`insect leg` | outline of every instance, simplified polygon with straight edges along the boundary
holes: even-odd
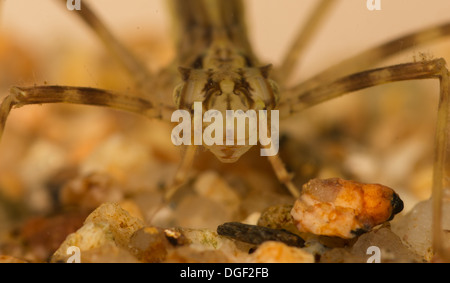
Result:
[[[151,223],[153,222],[155,216],[165,207],[171,202],[172,198],[181,187],[186,183],[187,177],[189,171],[192,166],[197,148],[196,146],[188,146],[185,152],[181,163],[175,174],[173,181],[166,189],[161,203],[154,210],[149,217],[148,221]]]
[[[3,133],[6,121],[11,109],[21,107],[25,105],[51,103],[67,103],[89,105],[108,107],[130,112],[152,118],[156,118],[159,114],[150,102],[144,99],[111,92],[105,90],[90,88],[59,86],[41,86],[37,87],[13,87],[10,91],[10,95],[6,96],[0,106],[0,138]]]
[[[188,146],[181,163],[175,175],[173,182],[170,186],[166,191],[164,197],[164,201],[168,203],[181,186],[185,184],[187,177],[188,173],[190,170],[192,166],[194,160],[197,147],[195,146]]]
[[[446,63],[444,59],[437,59],[437,60],[413,63],[402,64],[365,71],[340,78],[332,82],[321,85],[305,91],[302,85],[286,90],[286,94],[291,98],[279,104],[280,109],[290,109],[282,115],[297,113],[310,107],[354,91],[374,86],[391,82],[408,80],[425,79],[439,77]]]
[[[329,11],[336,2],[335,0],[322,0],[317,6],[306,23],[305,26],[299,29],[298,33],[295,37],[295,39],[290,48],[285,55],[279,68],[275,73],[278,74],[277,81],[282,84],[286,82],[292,75],[294,69],[300,59],[301,59],[306,47],[308,46],[320,27]]]
[[[152,75],[144,64],[126,47],[114,36],[99,18],[85,2],[84,2],[81,10],[72,12],[79,16],[99,37],[110,52],[124,67],[130,74],[135,81],[138,88],[148,92],[152,89],[153,85],[152,80]],[[66,0],[61,0],[66,6]]]
[[[300,196],[300,192],[298,188],[292,183],[293,174],[289,173],[288,172],[284,164],[278,154],[272,156],[268,156],[268,158],[271,164],[278,179],[282,184],[286,186],[286,187],[294,198],[298,198]]]
[[[404,64],[366,71],[347,76],[324,85],[315,88],[305,92],[300,88],[292,88],[293,93],[291,97],[297,97],[290,100],[290,113],[294,113],[322,102],[327,101],[351,92],[378,85],[397,81],[427,79],[439,79],[440,83],[440,94],[436,132],[435,150],[433,178],[433,191],[432,195],[433,207],[433,248],[437,254],[447,260],[450,260],[450,248],[444,246],[442,226],[443,205],[450,192],[450,129],[449,125],[450,117],[450,100],[449,96],[450,88],[450,75],[444,59],[438,59],[436,60]]]
[[[321,85],[328,84],[339,78],[371,67],[387,58],[414,46],[425,44],[443,37],[450,35],[450,23],[446,23],[446,24],[435,26],[418,31],[385,43],[365,51],[357,55],[351,57],[331,67],[296,86],[297,90],[300,92],[306,92],[315,88]],[[281,97],[281,103],[285,99],[290,99],[290,94],[287,94]]]

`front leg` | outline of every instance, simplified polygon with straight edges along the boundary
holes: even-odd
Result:
[[[144,99],[112,92],[105,90],[91,88],[59,86],[41,86],[37,87],[14,87],[10,90],[10,94],[5,98],[0,106],[0,139],[5,127],[6,121],[11,109],[21,107],[25,105],[51,103],[68,103],[85,105],[100,106],[126,111],[152,118],[159,117],[159,111],[152,103]]]
[[[426,44],[450,35],[450,23],[444,24],[424,29],[387,42],[373,48],[367,50],[349,58],[337,64],[332,66],[308,79],[295,87],[295,91],[287,93],[280,99],[282,103],[293,98],[291,95],[295,96],[299,93],[303,93],[324,85],[330,84],[342,77],[351,75],[351,74],[367,68],[371,68],[375,65],[392,56],[413,47]]]
[[[78,11],[74,11],[73,13],[79,16],[96,34],[114,57],[128,72],[136,83],[138,88],[144,92],[148,92],[153,89],[153,75],[136,55],[118,40],[114,35],[94,12],[87,3],[83,3],[82,9]],[[67,1],[65,0],[60,0],[62,4],[66,5]]]
[[[268,158],[277,177],[280,182],[281,183],[286,186],[286,187],[294,198],[296,199],[300,197],[300,190],[296,187],[292,181],[293,175],[293,174],[288,172],[286,168],[286,167],[281,159],[278,154],[272,156],[268,156]]]

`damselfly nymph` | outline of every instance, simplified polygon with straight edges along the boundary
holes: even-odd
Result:
[[[444,240],[443,207],[447,190],[448,155],[449,75],[446,62],[449,58],[450,17],[446,13],[450,5],[447,0],[419,1],[380,1],[381,9],[368,9],[367,1],[299,0],[292,1],[184,0],[158,1],[80,1],[80,10],[67,8],[67,0],[2,2],[2,25],[5,41],[16,41],[21,48],[10,47],[6,52],[20,64],[27,65],[26,55],[31,57],[29,66],[3,79],[1,87],[5,97],[0,110],[3,137],[0,149],[1,186],[20,187],[25,193],[15,201],[31,204],[34,212],[54,211],[56,206],[50,196],[45,194],[43,202],[35,191],[45,191],[52,185],[57,196],[64,185],[77,178],[98,172],[110,175],[127,189],[112,195],[107,201],[130,197],[137,199],[151,198],[152,208],[145,212],[149,221],[164,221],[163,216],[192,191],[201,172],[209,171],[224,178],[233,191],[233,202],[240,197],[263,199],[266,193],[269,205],[274,202],[297,199],[302,187],[309,179],[338,177],[386,185],[395,189],[406,202],[407,212],[416,202],[433,197],[433,246],[438,259],[447,260],[449,252]],[[181,110],[193,117],[199,117],[211,110],[224,128],[209,128],[210,144],[199,144],[195,129],[175,132],[180,140],[184,139],[181,158],[172,138],[179,118],[171,121],[173,113]],[[245,134],[241,136],[227,125],[227,111],[255,112],[255,124],[249,118],[243,126],[258,129],[255,135]],[[244,218],[260,208],[247,200],[229,218]],[[271,142],[261,143],[261,118],[265,119]],[[270,124],[278,114],[280,118],[279,133]],[[205,123],[198,129],[204,138],[210,124]],[[98,108],[63,105],[58,103],[103,106]],[[9,111],[29,104],[42,104],[43,107],[24,107],[19,110]],[[264,188],[265,179],[279,182]],[[10,67],[8,60],[0,58],[0,63]],[[172,219],[167,224],[186,225]],[[275,148],[273,137],[279,137],[280,141]],[[269,148],[273,151],[260,154]]]

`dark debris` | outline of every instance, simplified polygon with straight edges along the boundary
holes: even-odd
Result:
[[[267,241],[275,241],[282,242],[289,246],[300,247],[304,247],[305,242],[301,237],[286,230],[282,229],[275,229],[254,225],[250,225],[237,222],[229,222],[218,226],[217,231],[218,235],[226,236],[234,239],[240,241],[256,245],[259,245]]]

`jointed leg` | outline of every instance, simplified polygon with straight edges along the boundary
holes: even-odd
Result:
[[[173,181],[169,186],[165,188],[165,190],[162,202],[156,208],[152,213],[147,220],[151,223],[156,215],[165,207],[171,202],[172,198],[179,189],[185,184],[187,180],[187,176],[192,166],[197,148],[196,146],[188,146],[184,155],[181,163],[175,174]]]
[[[185,184],[187,177],[188,173],[190,170],[192,166],[195,156],[196,150],[196,146],[188,146],[186,151],[183,157],[182,162],[175,175],[174,180],[170,187],[166,189],[166,191],[164,195],[164,201],[168,203],[181,186]]]
[[[300,62],[298,62],[302,57],[303,53],[305,49],[310,43],[317,31],[320,27],[328,12],[331,8],[336,2],[335,0],[322,0],[317,6],[311,15],[304,27],[300,29],[294,41],[285,56],[280,67],[276,73],[280,76],[276,79],[279,83],[284,84],[291,76],[295,66]]]
[[[300,86],[291,90],[291,98],[285,105],[290,109],[290,113],[294,113],[322,102],[327,101],[347,93],[374,86],[391,82],[408,80],[427,79],[440,79],[440,94],[437,125],[436,130],[436,142],[433,181],[433,246],[436,253],[446,261],[450,261],[450,251],[449,247],[444,245],[443,237],[442,224],[443,204],[447,199],[450,194],[450,146],[449,142],[450,136],[450,129],[449,125],[450,115],[450,100],[449,96],[450,88],[450,75],[444,59],[436,59],[438,60],[405,64],[371,70],[351,75],[334,81],[328,84],[303,92]]]
[[[433,190],[432,194],[433,208],[433,224],[432,228],[433,234],[433,248],[437,256],[446,262],[450,261],[450,247],[444,239],[442,222],[443,216],[443,208],[446,203],[448,206],[448,198],[450,191],[450,181],[449,177],[450,171],[450,128],[449,124],[450,118],[450,77],[448,72],[446,69],[440,78],[441,86],[438,113],[438,117],[436,129],[436,137],[433,178]]]
[[[125,111],[151,118],[158,118],[160,111],[153,106],[150,102],[144,99],[111,92],[104,90],[91,88],[56,86],[42,86],[25,88],[14,87],[10,90],[11,94],[4,99],[0,106],[0,139],[3,133],[7,119],[11,109],[33,104],[56,103],[66,103],[107,107]],[[186,151],[181,165],[177,171],[173,183],[166,191],[162,205],[166,205],[179,188],[185,183],[188,174],[193,162],[196,150],[196,146],[189,146]]]
[[[311,91],[321,85],[329,84],[341,77],[369,68],[393,55],[406,50],[411,47],[431,42],[432,41],[450,35],[450,23],[429,28],[401,37],[378,46],[345,60],[340,63],[329,68],[315,76],[296,86],[296,92],[284,95],[281,102],[285,99],[291,99],[291,95],[295,95],[300,92],[302,93]]]
[[[293,175],[294,174],[288,173],[285,166],[280,158],[278,154],[273,156],[268,156],[268,158],[275,172],[278,179],[282,184],[286,186],[289,191],[294,198],[298,198],[300,196],[300,192],[296,186],[295,186],[292,181]]]
[[[72,12],[81,17],[84,22],[91,27],[94,32],[98,35],[105,45],[113,55],[125,68],[130,74],[135,81],[138,87],[143,90],[149,92],[153,88],[152,79],[152,75],[144,64],[113,35],[84,1],[81,10]],[[66,0],[61,0],[66,6]]]
[[[305,109],[348,93],[366,88],[391,82],[409,80],[439,78],[443,76],[442,73],[446,68],[446,63],[444,59],[437,59],[437,60],[422,62],[403,64],[375,69],[354,74],[336,80],[327,84],[321,85],[315,88],[304,91],[301,85],[285,91],[290,98],[279,104],[280,109],[289,109],[283,115],[288,115],[299,112]]]
[[[7,118],[12,108],[17,108],[26,105],[33,104],[56,103],[67,103],[88,105],[103,106],[126,111],[145,116],[150,118],[157,117],[158,113],[154,107],[150,102],[140,98],[133,97],[98,89],[90,88],[69,87],[55,86],[43,86],[41,87],[32,87],[26,88],[12,87],[10,95],[5,98],[0,106],[0,137],[2,136]]]

